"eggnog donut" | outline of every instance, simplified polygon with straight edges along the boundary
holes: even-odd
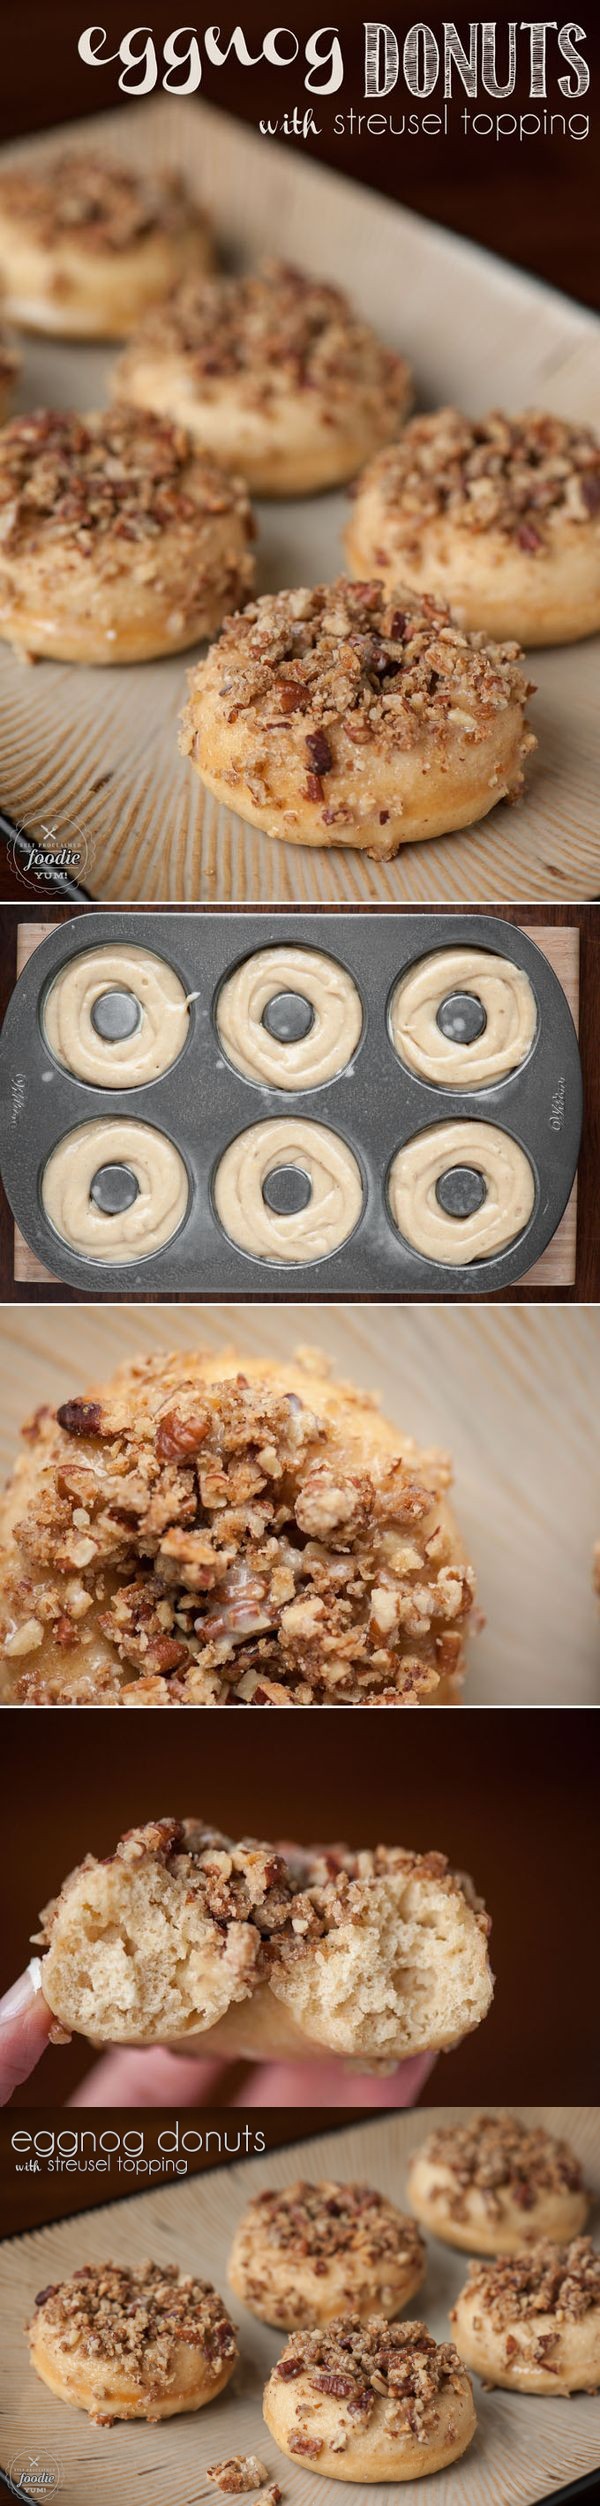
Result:
[[[44,1005],[43,1024],[48,1045],[64,1067],[89,1084],[106,1088],[134,1088],[148,1083],[170,1068],[184,1047],[189,1030],[189,1003],[179,977],[166,961],[133,943],[119,943],[82,951],[64,965],[52,983]]]
[[[285,1120],[273,1118],[249,1127],[229,1144],[216,1169],[213,1184],[215,1208],[227,1235],[238,1247],[259,1258],[296,1265],[326,1258],[349,1238],[362,1212],[364,1191],[360,1169],[351,1148],[331,1128],[303,1118]],[[291,1188],[281,1207],[280,1179]]]
[[[475,1580],[447,1499],[452,1469],[444,1454],[424,1451],[384,1417],[375,1397],[329,1379],[326,1359],[310,1349],[275,1363],[234,1350],[198,1350],[143,1356],[53,1411],[45,1404],[26,1427],[24,1449],[0,1502],[0,1694],[7,1703],[176,1706],[228,1703],[268,1705],[445,1703],[459,1694]],[[123,1481],[129,1493],[126,1513],[117,1498]]]
[[[45,157],[43,163],[16,161],[0,173],[0,267],[11,315],[21,326],[70,338],[125,338],[148,307],[169,291],[189,266],[198,271],[212,266],[212,246],[205,216],[177,176],[145,173],[97,149],[75,154],[69,150]]]
[[[409,1069],[430,1085],[467,1092],[495,1084],[521,1066],[531,1050],[537,1027],[537,1006],[530,979],[522,967],[492,951],[459,946],[434,951],[411,966],[395,988],[390,1006],[390,1030],[396,1052]],[[479,1023],[474,1023],[469,1033],[468,1000],[476,1002]],[[451,1014],[447,1024],[441,1025],[439,1014],[448,1003]]]
[[[259,950],[236,967],[221,987],[216,1014],[217,1032],[228,1058],[241,1073],[256,1084],[301,1092],[320,1086],[349,1065],[360,1039],[363,1021],[360,997],[348,969],[323,952],[288,943]]]
[[[154,1252],[171,1239],[185,1216],[189,1197],[189,1177],[179,1151],[165,1133],[146,1124],[117,1117],[107,1117],[85,1123],[66,1133],[53,1149],[43,1171],[41,1193],[44,1209],[53,1227],[68,1247],[88,1260],[109,1263],[131,1263]]]
[[[382,1847],[362,1852],[274,1847],[247,1838],[239,1846],[195,1820],[164,1818],[124,1835],[113,1854],[99,1862],[89,1855],[42,1914],[42,1990],[61,2026],[89,2035],[94,2042],[167,2043],[185,2052],[191,2043],[252,2059],[326,2052],[355,2059],[368,2068],[459,2042],[485,2018],[494,1990],[488,1955],[489,1920],[467,1876],[450,1871],[444,1855]]]
[[[153,417],[120,408],[83,417],[73,412],[42,412],[12,420],[0,434],[0,634],[17,652],[96,665],[142,661],[183,648],[215,631],[230,603],[245,595],[255,571],[248,543],[254,529],[244,488],[193,449],[182,431]]]
[[[412,399],[410,372],[404,360],[382,345],[370,326],[356,316],[347,297],[337,288],[274,259],[248,275],[205,279],[196,274],[149,317],[118,363],[113,385],[117,396],[179,420],[200,445],[242,474],[254,493],[269,497],[307,494],[347,481],[375,449],[398,431]]]
[[[410,2159],[406,2195],[417,2218],[443,2242],[475,2254],[510,2254],[530,2243],[549,2238],[566,2243],[584,2227],[589,2205],[579,2162],[568,2143],[539,2126],[505,2113],[497,2115],[481,2113],[431,2132]]]
[[[219,643],[191,673],[179,744],[217,799],[272,836],[294,843],[354,846],[374,858],[393,858],[400,845],[468,826],[505,796],[515,800],[523,789],[523,760],[535,742],[523,719],[529,687],[521,672],[517,646],[495,646],[465,635],[439,601],[398,590],[388,595],[379,582],[354,584],[343,578],[331,585],[267,595],[226,621]]]
[[[108,2427],[120,2420],[158,2421],[200,2408],[215,2399],[231,2378],[237,2356],[236,2333],[221,2299],[211,2284],[191,2276],[181,2276],[177,2264],[148,2262],[131,2266],[110,2263],[82,2265],[67,2281],[40,2291],[27,2329],[31,2362],[40,2378],[61,2401],[85,2410],[96,2425]]]
[[[312,2183],[301,2180],[280,2190],[261,2193],[249,2202],[235,2233],[229,2264],[229,2281],[234,2292],[257,2318],[284,2329],[329,2323],[335,2315],[348,2311],[363,2321],[375,2312],[390,2319],[397,2315],[424,2280],[427,2252],[418,2227],[379,2192],[364,2184]]]
[[[400,578],[419,592],[447,600],[463,626],[502,639],[515,637],[524,646],[569,642],[600,628],[600,446],[591,429],[534,409],[514,418],[497,411],[473,421],[449,407],[430,415],[412,419],[399,440],[379,453],[360,481],[344,543],[352,571],[361,576],[375,570],[392,590]]]
[[[527,1155],[513,1136],[498,1126],[469,1119],[452,1119],[426,1128],[409,1138],[393,1157],[388,1180],[389,1207],[398,1232],[419,1253],[442,1264],[459,1265],[490,1258],[514,1242],[530,1220],[535,1201],[535,1177]]]
[[[489,2384],[528,2393],[562,2395],[580,2389],[594,2392],[600,2383],[600,2257],[587,2237],[579,2237],[564,2248],[547,2240],[495,2262],[471,2262],[465,2287],[450,2314],[461,2358]]]
[[[475,2434],[476,2418],[470,2381],[452,2344],[438,2344],[420,2321],[390,2325],[383,2316],[371,2316],[364,2324],[355,2312],[341,2313],[326,2330],[294,2330],[266,2386],[263,2402],[265,2422],[282,2452],[309,2470],[333,2479],[372,2483],[403,2481],[429,2476],[460,2458]]]

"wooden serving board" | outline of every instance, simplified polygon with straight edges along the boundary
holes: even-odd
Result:
[[[271,840],[204,795],[199,779],[177,751],[177,720],[185,696],[187,656],[134,667],[91,670],[46,662],[28,670],[3,646],[0,656],[0,737],[4,808],[40,843],[51,826],[81,854],[78,878],[91,895],[104,900],[303,905],[585,900],[596,896],[600,883],[597,799],[600,729],[595,701],[595,650],[589,642],[532,655],[530,676],[538,684],[530,715],[540,743],[517,808],[501,804],[480,824],[448,838],[405,847],[392,864],[377,864],[350,850],[296,848]],[[476,414],[498,404],[515,411],[535,403],[569,417],[594,420],[600,404],[600,354],[593,316],[487,253],[311,161],[309,154],[268,141],[206,104],[162,96],[4,150],[5,161],[25,154],[40,162],[59,137],[84,148],[107,144],[134,166],[177,168],[211,211],[225,262],[276,252],[348,287],[362,313],[412,361],[419,407],[451,402]],[[324,495],[259,508],[258,589],[318,581],[345,571],[342,538],[348,503],[342,495]],[[19,406],[97,406],[105,400],[114,353],[39,338],[26,341]]]
[[[366,2180],[403,2206],[408,2156],[425,2131],[452,2117],[449,2108],[400,2114],[329,2133],[302,2145],[150,2191],[6,2242],[0,2253],[0,2355],[3,2392],[1,2446],[4,2466],[33,2459],[58,2471],[57,2489],[66,2506],[133,2506],[140,2497],[165,2506],[214,2506],[219,2494],[208,2482],[205,2467],[235,2453],[257,2452],[282,2488],[285,2506],[354,2506],[374,2492],[342,2480],[331,2483],[281,2456],[262,2419],[263,2386],[284,2345],[284,2336],[260,2324],[228,2293],[227,2261],[235,2228],[247,2200],[263,2188],[291,2184],[303,2170],[313,2180]],[[230,2385],[211,2407],[151,2427],[141,2423],[101,2428],[53,2397],[31,2371],[22,2327],[38,2290],[69,2275],[83,2261],[141,2262],[149,2257],[210,2279],[227,2299],[239,2328],[240,2361]],[[596,2467],[600,2456],[600,2397],[583,2394],[557,2400],[486,2391],[474,2380],[478,2428],[468,2453],[449,2471],[402,2485],[404,2506],[475,2506],[530,2506]],[[412,2307],[439,2340],[449,2338],[448,2312],[466,2279],[466,2259],[428,2238],[428,2276]],[[569,2137],[581,2158],[597,2211],[600,2188],[600,2115],[596,2109],[543,2109],[528,2113]],[[376,2492],[381,2506],[396,2506],[398,2487],[381,2482]]]
[[[600,1617],[592,1583],[592,1551],[599,1532],[596,1445],[600,1398],[600,1307],[566,1306],[335,1305],[319,1308],[303,1303],[270,1307],[233,1304],[172,1306],[92,1305],[0,1309],[0,1375],[4,1391],[0,1427],[0,1477],[11,1468],[23,1422],[41,1403],[56,1404],[110,1377],[116,1366],[136,1355],[176,1348],[236,1349],[242,1356],[289,1359],[298,1345],[315,1343],[330,1360],[337,1375],[380,1394],[387,1415],[426,1448],[440,1447],[453,1457],[457,1517],[477,1574],[478,1597],[486,1624],[470,1644],[466,1701],[475,1705],[597,1705],[600,1692]]]
[[[577,1185],[576,1180],[561,1222],[544,1254],[527,1275],[529,1288],[553,1288],[571,1285],[576,1275]],[[559,976],[577,1029],[579,1013],[579,933],[577,928],[536,928],[534,937]],[[29,1285],[56,1284],[52,1275],[33,1252],[15,1224],[14,1235],[15,1245],[14,1280]],[[55,926],[44,923],[19,925],[17,937],[17,974],[21,973],[35,949]]]

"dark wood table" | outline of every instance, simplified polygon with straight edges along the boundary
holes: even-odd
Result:
[[[580,934],[580,1039],[585,1101],[583,1141],[578,1172],[579,1182],[576,1280],[566,1288],[508,1288],[496,1302],[595,1302],[600,1292],[600,922],[596,906],[498,906],[497,912],[513,923],[578,927]],[[0,1011],[3,1016],[16,980],[17,928],[19,921],[68,921],[74,913],[109,910],[101,907],[47,905],[41,889],[36,904],[0,908]],[[14,1225],[6,1196],[0,1183],[0,1298],[4,1301],[35,1303],[91,1302],[86,1295],[62,1284],[54,1286],[14,1284]],[[153,1304],[190,1301],[173,1293],[163,1298],[150,1291],[135,1301]],[[111,1302],[130,1302],[130,1294],[124,1291],[122,1300],[111,1294]],[[144,908],[149,918],[155,910],[177,911],[181,908]],[[470,908],[475,917],[488,910],[483,906]],[[315,1295],[315,1305],[331,1300]]]

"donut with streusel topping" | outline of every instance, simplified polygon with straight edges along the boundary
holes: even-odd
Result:
[[[301,2182],[260,2193],[249,2202],[236,2230],[229,2262],[229,2281],[234,2292],[257,2318],[284,2329],[328,2323],[335,2315],[348,2310],[363,2320],[375,2312],[393,2320],[422,2283],[426,2265],[425,2243],[416,2224],[381,2193],[363,2183]]]
[[[174,287],[187,269],[206,270],[213,265],[212,241],[205,215],[177,175],[145,172],[97,148],[82,152],[66,149],[39,158],[16,160],[0,172],[0,263],[11,315],[22,327],[75,339],[126,338],[148,307]]]
[[[145,2262],[139,2265],[85,2263],[68,2280],[40,2291],[27,2331],[32,2366],[58,2399],[85,2410],[97,2426],[106,2427],[120,2420],[157,2421],[200,2408],[215,2399],[231,2378],[237,2357],[236,2333],[221,2299],[211,2284],[191,2276],[181,2276],[177,2264]]]

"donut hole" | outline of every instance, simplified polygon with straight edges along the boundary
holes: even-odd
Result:
[[[97,1170],[90,1185],[90,1198],[101,1211],[108,1216],[117,1215],[131,1206],[139,1194],[139,1182],[133,1170],[122,1163],[106,1163]]]
[[[466,1046],[472,1044],[487,1028],[487,1015],[483,1003],[475,994],[456,992],[447,996],[438,1009],[436,1023],[441,1032],[449,1041]]]
[[[265,1177],[262,1187],[262,1196],[266,1206],[278,1215],[295,1215],[307,1206],[312,1196],[312,1181],[305,1169],[291,1165],[283,1165],[274,1169]]]
[[[112,985],[94,1004],[91,1011],[91,1022],[96,1032],[105,1043],[120,1042],[136,1032],[142,1022],[142,1011],[140,1002],[132,992]]]
[[[310,1001],[297,992],[282,991],[274,996],[267,1004],[262,1014],[262,1024],[270,1035],[277,1041],[284,1044],[292,1043],[302,1039],[311,1031],[315,1022],[315,1011]]]
[[[462,1165],[449,1168],[436,1182],[436,1198],[441,1208],[447,1215],[460,1221],[473,1215],[483,1204],[487,1196],[487,1188],[484,1177],[476,1168]]]

